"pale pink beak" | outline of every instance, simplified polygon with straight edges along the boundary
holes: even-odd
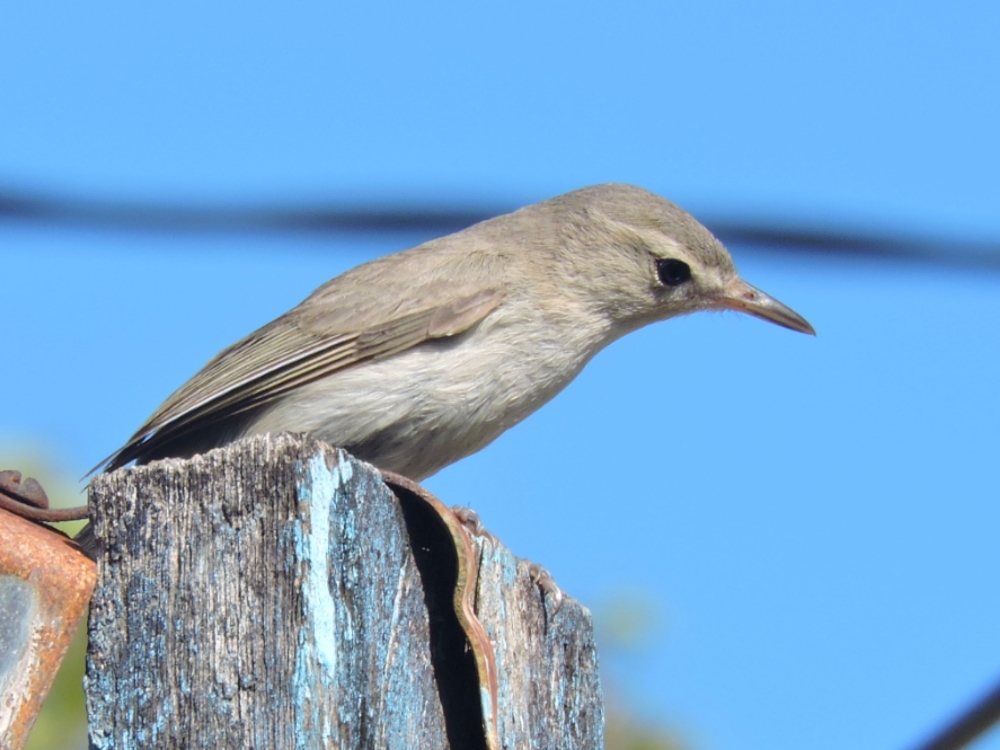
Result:
[[[745,313],[792,330],[816,336],[814,328],[800,315],[780,302],[740,279],[736,279],[717,299],[716,307]]]

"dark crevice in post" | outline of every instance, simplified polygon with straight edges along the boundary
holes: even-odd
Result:
[[[435,680],[442,705],[450,748],[454,750],[487,750],[476,662],[454,609],[453,603],[458,569],[454,543],[444,523],[433,509],[418,497],[396,485],[393,490],[399,500],[417,567],[421,578],[429,619],[431,658]]]

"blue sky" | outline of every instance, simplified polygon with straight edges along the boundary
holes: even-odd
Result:
[[[587,184],[613,180],[641,183],[701,215],[1000,242],[1000,47],[1000,6],[846,2],[822,8],[799,3],[510,3],[489,8],[431,2],[412,7],[173,3],[148,5],[37,3],[0,10],[0,186],[120,200],[303,204],[365,199],[519,205]],[[642,658],[620,668],[642,711],[680,729],[696,748],[901,748],[912,744],[1000,676],[1000,606],[990,592],[1000,561],[997,491],[1000,273],[793,254],[733,246],[743,276],[805,315],[820,332],[815,340],[732,314],[696,316],[647,328],[611,346],[555,401],[482,452],[438,474],[427,485],[448,502],[474,506],[513,551],[547,566],[569,594],[595,606],[620,591],[641,591],[662,614]],[[422,241],[426,236],[307,236],[117,232],[0,223],[0,258],[6,279],[0,334],[10,358],[0,370],[0,441],[41,446],[78,476],[115,449],[161,401],[215,352],[294,305],[321,282],[356,263]]]

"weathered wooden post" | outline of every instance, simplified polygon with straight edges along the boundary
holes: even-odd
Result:
[[[487,535],[472,540],[443,521],[441,510],[402,484],[391,492],[375,469],[313,439],[282,435],[256,437],[187,461],[171,460],[96,477],[89,495],[98,538],[102,541],[97,588],[92,602],[86,687],[92,748],[356,748],[421,750],[602,748],[603,713],[590,614],[568,597],[557,614],[532,580],[530,566]],[[455,604],[455,590],[475,613],[468,622]]]

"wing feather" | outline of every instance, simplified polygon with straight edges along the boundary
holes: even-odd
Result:
[[[475,326],[500,304],[503,294],[493,288],[451,298],[443,303],[401,314],[354,332],[324,332],[318,324],[314,313],[303,326],[296,309],[260,329],[217,355],[197,374],[167,399],[121,449],[96,467],[111,470],[155,452],[157,448],[272,401],[299,387],[365,361],[390,357],[432,339],[455,336]]]

